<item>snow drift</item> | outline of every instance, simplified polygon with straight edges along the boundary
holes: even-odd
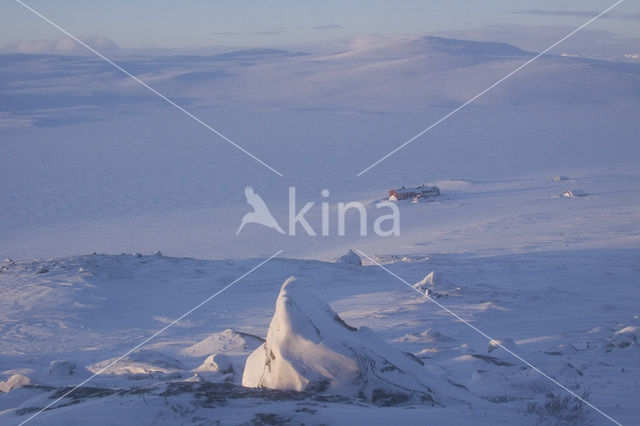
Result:
[[[358,397],[383,405],[388,405],[409,402],[418,402],[430,405],[445,405],[455,394],[458,398],[464,391],[428,373],[422,361],[410,354],[397,351],[378,337],[367,327],[355,328],[350,326],[326,303],[309,292],[304,285],[297,283],[293,277],[286,280],[277,299],[275,313],[270,325],[265,343],[253,352],[247,360],[242,381],[243,386],[308,391],[326,392],[351,397]]]
[[[187,348],[183,349],[180,353],[184,356],[195,357],[206,356],[217,353],[225,353],[228,355],[235,355],[245,353],[246,350],[253,350],[263,342],[262,338],[230,329],[225,330],[211,335],[199,342]]]
[[[132,353],[123,358],[114,358],[105,360],[88,366],[87,369],[93,373],[105,375],[123,375],[127,376],[146,375],[156,373],[164,373],[162,374],[174,373],[185,370],[180,361],[160,352],[144,349]]]

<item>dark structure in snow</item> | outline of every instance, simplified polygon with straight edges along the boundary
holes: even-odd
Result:
[[[362,266],[362,260],[359,255],[352,250],[350,249],[347,253],[339,258],[335,263],[338,264],[345,264],[349,265]]]
[[[562,197],[567,198],[571,198],[584,197],[588,195],[582,190],[578,189],[572,189],[562,194]]]
[[[439,187],[435,186],[430,186],[424,184],[416,187],[406,188],[404,186],[399,189],[393,189],[389,191],[389,200],[394,201],[411,199],[432,198],[436,197],[440,195],[440,191]]]

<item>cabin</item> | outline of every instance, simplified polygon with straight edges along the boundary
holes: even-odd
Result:
[[[436,186],[432,186],[424,184],[416,187],[406,188],[403,186],[398,189],[393,189],[389,191],[389,195],[388,200],[393,201],[412,199],[415,200],[432,198],[436,197],[440,195],[440,189]]]

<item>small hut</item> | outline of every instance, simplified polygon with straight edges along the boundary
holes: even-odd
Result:
[[[440,189],[436,186],[426,185],[424,184],[416,187],[406,188],[403,186],[398,189],[393,189],[389,191],[389,200],[394,201],[412,199],[423,199],[434,198],[440,195]]]

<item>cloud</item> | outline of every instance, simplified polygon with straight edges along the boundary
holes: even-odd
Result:
[[[601,11],[591,10],[550,10],[531,9],[512,12],[519,14],[525,14],[549,16],[564,17],[569,17],[592,18],[598,15]],[[598,19],[619,19],[640,21],[640,13],[633,13],[633,14],[613,11],[603,15]]]
[[[221,32],[212,32],[209,34],[214,35],[224,35],[222,36],[229,35],[247,35],[250,33],[232,32],[227,31],[223,31]]]
[[[316,26],[312,27],[313,30],[338,30],[347,29],[343,26],[338,24],[328,24],[324,25]]]
[[[40,54],[76,54],[89,53],[86,48],[70,38],[65,37],[50,41],[39,40],[31,41],[24,41],[11,43],[3,46],[1,51],[5,53]],[[111,40],[100,36],[80,38],[83,42],[100,52],[118,50],[118,45]]]
[[[525,10],[513,12],[513,13],[522,14],[540,15],[549,16],[574,17],[593,18],[591,17],[597,16],[599,12],[595,11],[581,10],[547,10],[531,9],[529,10]],[[609,18],[613,17],[609,14],[605,14],[599,18]]]
[[[622,15],[622,19],[634,20],[635,21],[640,21],[640,13],[629,14],[625,13],[623,14]]]
[[[237,36],[260,35],[278,35],[282,33],[282,31],[275,29],[270,30],[265,30],[254,32],[236,32],[230,31],[218,32],[214,32],[210,33],[211,35],[230,36]]]
[[[278,35],[282,33],[280,31],[270,30],[263,30],[265,31],[261,31],[252,33],[254,35]]]

